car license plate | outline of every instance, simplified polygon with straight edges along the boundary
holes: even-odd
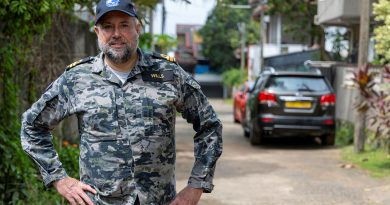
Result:
[[[289,102],[285,102],[285,107],[288,108],[295,108],[306,109],[311,108],[312,105],[311,102],[307,102],[295,101],[287,101]]]

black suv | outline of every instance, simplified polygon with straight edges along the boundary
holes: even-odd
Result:
[[[321,141],[323,145],[334,145],[335,139],[335,95],[333,89],[329,83],[319,70],[314,69],[310,69],[306,71],[284,71],[270,68],[260,74],[250,92],[246,106],[246,116],[242,123],[245,135],[249,136],[251,144],[256,145],[261,143],[265,137],[320,137]]]

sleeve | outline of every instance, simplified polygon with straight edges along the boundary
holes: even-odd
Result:
[[[59,122],[70,114],[70,102],[67,93],[66,80],[63,74],[55,82],[50,85],[46,91],[37,102],[33,104],[31,108],[24,113],[22,118],[21,139],[22,148],[37,165],[42,176],[45,186],[50,186],[53,181],[61,179],[67,176],[67,174],[60,161],[58,155],[53,146],[52,139],[52,135],[50,132]]]
[[[202,188],[205,193],[210,193],[213,188],[213,183],[212,183],[216,165],[216,162],[222,153],[222,124],[214,110],[201,90],[199,83],[191,76],[182,71],[184,74],[182,75],[182,80],[179,106],[178,107],[178,111],[182,113],[183,118],[188,122],[193,124],[193,128],[196,132],[194,139],[194,148],[195,162],[188,183],[189,186],[193,188]]]

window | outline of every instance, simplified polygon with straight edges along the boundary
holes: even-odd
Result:
[[[280,91],[281,92],[296,92],[301,91],[314,92],[329,91],[329,89],[324,79],[322,78],[314,77],[292,76],[275,76],[271,77],[266,87],[267,88],[276,92]]]

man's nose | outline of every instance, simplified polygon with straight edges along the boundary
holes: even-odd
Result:
[[[121,33],[120,28],[118,27],[114,27],[114,30],[113,37],[120,37]]]

